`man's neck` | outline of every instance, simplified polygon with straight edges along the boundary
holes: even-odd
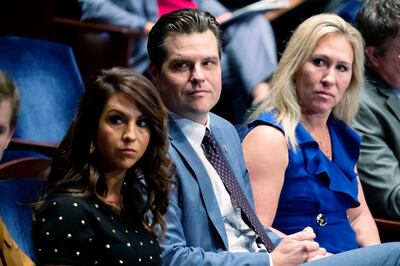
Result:
[[[179,114],[172,111],[169,111],[170,116],[174,119],[178,119],[183,118],[190,120],[194,122],[205,126],[206,125],[207,125],[209,118],[209,113],[203,114],[191,114],[193,113],[187,114]]]

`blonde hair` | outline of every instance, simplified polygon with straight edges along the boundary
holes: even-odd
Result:
[[[309,18],[299,25],[289,41],[274,75],[271,82],[271,93],[266,99],[250,111],[249,120],[251,122],[264,112],[275,110],[277,120],[282,126],[284,130],[286,140],[289,146],[296,150],[297,146],[297,141],[295,135],[295,129],[301,118],[302,114],[296,93],[295,76],[297,72],[309,58],[312,54],[318,41],[326,34],[336,34],[345,37],[352,47],[354,55],[352,70],[352,77],[349,86],[345,92],[343,98],[333,109],[333,116],[350,125],[358,109],[358,96],[360,91],[363,86],[364,58],[364,44],[360,33],[348,23],[338,16],[333,14],[319,14]]]

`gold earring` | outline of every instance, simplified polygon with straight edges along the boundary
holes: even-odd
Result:
[[[91,154],[92,155],[95,151],[95,147],[93,143],[94,142],[91,142],[89,150],[89,154]]]

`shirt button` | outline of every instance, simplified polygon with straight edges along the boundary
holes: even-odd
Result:
[[[323,214],[321,213],[317,215],[316,220],[317,224],[322,227],[327,225],[327,221],[328,223],[326,216]]]

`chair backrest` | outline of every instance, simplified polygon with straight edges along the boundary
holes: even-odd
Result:
[[[24,158],[8,162],[0,165],[0,215],[11,236],[22,250],[33,260],[35,260],[34,247],[32,239],[33,204],[38,201],[46,186],[46,179],[43,177],[50,164],[50,159],[36,158]]]
[[[83,92],[83,83],[72,52],[71,48],[65,45],[47,41],[22,37],[8,36],[0,37],[0,68],[10,75],[17,85],[20,91],[21,99],[21,105],[16,130],[13,138],[36,142],[49,143],[54,144],[59,143],[65,134],[75,114],[81,96]]]
[[[52,22],[53,35],[52,38],[58,42],[66,44],[72,47],[75,55],[85,84],[90,82],[100,69],[109,68],[115,66],[129,67],[129,63],[134,47],[134,38],[141,35],[139,31],[124,27],[98,22],[80,21],[82,20],[56,16]],[[69,4],[75,1],[67,0]]]
[[[354,25],[356,22],[356,18],[358,13],[361,8],[362,4],[362,0],[346,0],[348,1],[343,1],[336,9],[334,12],[348,22]]]

